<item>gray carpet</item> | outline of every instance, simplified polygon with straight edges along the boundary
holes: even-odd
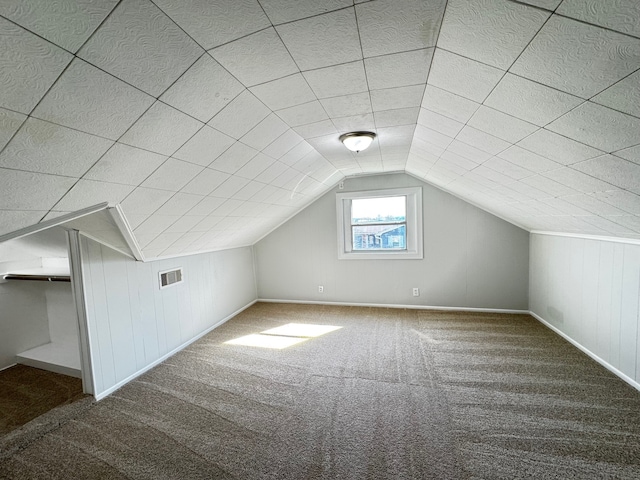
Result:
[[[207,336],[101,402],[53,410],[42,424],[28,425],[0,439],[0,478],[251,479],[375,479],[584,478],[640,479],[640,394],[530,317],[522,315],[474,314],[387,309],[269,304],[256,304]],[[225,341],[292,322],[342,326],[341,329],[282,350],[226,345]]]

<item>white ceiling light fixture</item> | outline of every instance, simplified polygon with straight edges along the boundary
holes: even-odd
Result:
[[[376,136],[376,134],[372,132],[350,132],[352,133],[347,133],[340,136],[339,139],[349,150],[357,153],[369,147]]]

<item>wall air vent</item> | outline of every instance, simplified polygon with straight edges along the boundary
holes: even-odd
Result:
[[[183,282],[183,274],[182,267],[167,271],[159,272],[160,286],[161,289]]]

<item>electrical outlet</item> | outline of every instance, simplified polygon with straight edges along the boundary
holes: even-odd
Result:
[[[413,296],[416,297],[420,296],[420,293],[419,288],[413,288]]]
[[[319,287],[318,285],[318,293],[324,293],[324,288],[321,284]]]

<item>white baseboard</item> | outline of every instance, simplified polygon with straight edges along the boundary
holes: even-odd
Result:
[[[177,347],[145,367],[109,388],[95,395],[97,401],[101,400],[136,378],[145,373],[204,336],[254,304],[259,300],[253,300],[253,301],[242,307],[224,318],[186,342]]]
[[[388,304],[361,303],[349,302],[336,302],[322,301],[300,300],[270,299],[260,298],[256,301],[268,303],[282,303],[305,304],[330,305],[341,306],[373,307],[382,308],[414,309],[425,310],[452,311],[483,312],[490,313],[530,314],[529,310],[498,309],[484,308],[459,307],[441,306],[410,305]]]
[[[569,342],[584,353],[603,366],[608,370],[617,376],[636,389],[640,391],[640,384],[607,362],[573,339],[532,311],[529,311],[530,315]]]
[[[16,363],[3,367],[1,367],[0,370],[1,371],[5,370],[17,365],[17,363]]]

